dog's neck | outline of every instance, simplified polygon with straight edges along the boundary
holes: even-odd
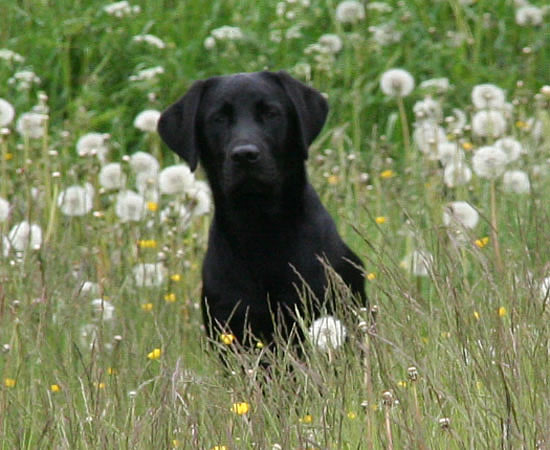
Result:
[[[250,236],[250,230],[256,230],[265,237],[275,237],[279,233],[283,233],[290,228],[295,227],[301,220],[305,211],[305,203],[309,197],[305,194],[311,187],[304,172],[291,178],[287,178],[283,184],[282,189],[278,192],[239,196],[232,198],[223,197],[221,192],[213,189],[215,208],[214,222],[220,225],[220,229],[225,230],[240,241],[239,236]]]

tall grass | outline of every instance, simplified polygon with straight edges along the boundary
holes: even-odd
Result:
[[[335,20],[336,2],[286,3],[286,13],[277,16],[277,4],[242,1],[207,2],[139,1],[140,12],[121,19],[106,14],[100,1],[1,0],[0,45],[24,56],[25,62],[0,61],[0,96],[14,105],[18,117],[36,105],[38,91],[46,92],[49,117],[44,138],[25,140],[11,123],[1,139],[0,196],[10,202],[9,218],[0,223],[0,400],[0,448],[336,448],[545,448],[550,438],[548,291],[549,183],[550,120],[548,91],[550,59],[548,14],[541,26],[517,26],[512,1],[390,2],[390,13],[367,9],[366,19],[352,26]],[[115,193],[102,190],[97,178],[103,164],[95,156],[79,157],[74,148],[79,137],[89,132],[110,133],[107,161],[121,161],[131,189],[136,178],[124,156],[140,151],[152,152],[164,167],[178,162],[156,137],[132,127],[134,117],[145,108],[163,109],[181,95],[193,80],[217,74],[265,69],[286,69],[328,94],[332,114],[321,136],[311,148],[308,164],[312,181],[335,218],[343,236],[365,261],[367,291],[377,319],[353,307],[344,288],[335,299],[349,334],[345,345],[326,353],[307,340],[301,349],[259,347],[227,351],[238,343],[206,342],[199,309],[201,259],[205,248],[209,217],[195,217],[186,228],[174,212],[162,221],[159,211],[178,202],[177,196],[163,195],[142,221],[122,223],[115,212]],[[449,118],[457,107],[465,112],[469,124],[455,135],[450,119],[441,121],[448,139],[465,151],[468,165],[475,149],[495,142],[471,132],[471,90],[485,81],[501,86],[512,105],[506,134],[521,142],[526,153],[508,167],[528,172],[532,188],[528,194],[507,193],[498,177],[492,203],[491,182],[474,175],[469,184],[451,188],[444,183],[442,166],[419,151],[415,143],[406,155],[403,118],[414,131],[412,106],[428,92],[418,88],[403,100],[403,111],[379,90],[380,74],[392,67],[406,68],[419,82],[436,77],[447,77],[453,87],[443,93],[431,92]],[[95,188],[93,211],[83,216],[64,216],[57,204],[58,194],[71,185],[87,182]],[[44,241],[38,250],[7,251],[6,239],[14,225],[24,220],[41,225]],[[441,218],[449,201],[466,200],[481,214],[475,229],[448,229]],[[167,272],[160,286],[138,287],[132,271],[137,263],[161,261]],[[326,33],[338,33],[344,48],[333,57],[304,50]],[[213,29],[225,25],[239,26],[244,38],[233,42],[219,41],[210,51],[202,45]],[[395,43],[377,44],[369,27],[388,24],[402,35]],[[42,81],[23,90],[7,81],[22,69],[32,69]],[[131,40],[134,35],[146,33],[157,35],[167,44],[164,50]],[[149,81],[129,81],[139,70],[161,65],[165,72]],[[408,258],[415,249],[432,254],[425,266]],[[114,305],[114,318],[108,319],[107,303],[90,304],[96,298]],[[229,370],[221,364],[213,346],[226,354]],[[97,291],[83,292],[84,281],[97,283]],[[497,235],[502,263],[494,252]],[[531,119],[542,129],[534,136]],[[309,317],[299,322],[307,331]]]

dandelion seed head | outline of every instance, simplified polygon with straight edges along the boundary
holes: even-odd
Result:
[[[24,137],[31,139],[39,139],[43,137],[45,133],[46,124],[48,120],[48,116],[44,114],[33,112],[27,112],[20,115],[16,123],[16,129],[19,134]]]
[[[323,34],[319,39],[319,44],[323,47],[327,49],[330,53],[335,54],[341,51],[343,44],[341,38],[336,34]]]
[[[158,76],[163,74],[165,71],[161,65],[152,67],[140,70],[134,75],[130,76],[129,79],[131,81],[138,82],[155,80]]]
[[[428,159],[433,160],[439,159],[439,145],[447,141],[444,129],[438,125],[429,121],[423,121],[416,126],[413,132],[413,140],[420,151],[427,156]]]
[[[475,228],[479,220],[479,214],[468,202],[462,201],[456,201],[448,204],[443,213],[443,222],[445,226],[457,226],[471,229]]]
[[[417,121],[421,121],[426,120],[431,121],[436,123],[440,123],[443,118],[443,114],[441,104],[437,101],[430,97],[426,97],[426,98],[422,100],[415,103],[413,107],[413,111],[415,115]]]
[[[161,192],[165,194],[179,194],[187,192],[191,188],[193,187],[195,181],[194,176],[187,165],[182,164],[167,167],[160,172],[159,177],[159,187]]]
[[[68,216],[82,216],[88,213],[92,210],[93,206],[94,190],[91,184],[88,183],[84,186],[79,186],[75,185],[67,188],[58,195],[57,203],[62,213]]]
[[[404,97],[410,94],[414,88],[415,83],[414,79],[410,73],[403,69],[397,69],[391,69],[383,73],[380,80],[380,86],[383,93],[392,97]]]
[[[5,199],[0,197],[0,222],[4,222],[8,219],[10,212],[10,203]]]
[[[99,183],[101,187],[107,190],[117,190],[123,188],[126,182],[126,176],[123,171],[120,163],[110,163],[103,166],[100,171],[98,177]]]
[[[340,320],[337,319],[332,316],[324,316],[317,319],[313,322],[308,331],[309,337],[316,347],[326,352],[332,349],[336,349],[344,343],[347,334],[347,330]]]
[[[105,321],[109,321],[113,319],[114,315],[115,307],[108,301],[102,298],[97,298],[93,300],[92,299],[91,304],[92,312],[95,318]]]
[[[516,9],[515,15],[515,19],[516,23],[520,26],[540,26],[543,22],[543,18],[544,14],[542,9],[536,6],[530,4],[526,4]]]
[[[118,193],[115,206],[115,213],[122,222],[139,221],[144,218],[146,210],[146,202],[143,196],[131,190],[126,190]]]
[[[471,96],[472,96],[472,102],[477,109],[492,109],[497,110],[503,108],[505,103],[505,93],[501,88],[493,84],[486,83],[474,86]]]
[[[153,133],[157,131],[157,126],[161,113],[156,110],[148,109],[150,110],[145,110],[139,113],[134,120],[134,127],[135,127],[144,132]]]
[[[433,264],[434,259],[432,254],[426,250],[419,250],[417,249],[405,256],[400,265],[405,269],[415,276],[428,276]]]
[[[526,194],[530,192],[530,182],[527,173],[521,170],[511,170],[505,172],[502,179],[502,187],[504,191],[519,194]]]
[[[143,263],[141,264],[137,264],[132,270],[136,286],[141,287],[149,287],[160,286],[164,281],[167,275],[167,270],[162,263]]]
[[[223,26],[212,30],[210,34],[215,40],[220,41],[234,41],[243,39],[244,36],[241,29],[235,26]]]
[[[463,162],[465,159],[465,155],[463,150],[458,146],[456,142],[441,142],[438,146],[437,151],[439,160],[444,167],[450,164],[455,164]]]
[[[11,104],[6,100],[0,98],[0,128],[8,126],[13,120],[15,116],[15,110]]]
[[[506,131],[507,125],[504,116],[500,111],[492,110],[483,110],[475,113],[472,119],[472,130],[475,135],[482,137],[488,137],[497,138],[502,136]]]
[[[20,63],[25,61],[24,57],[18,53],[11,50],[9,49],[4,48],[0,49],[0,60],[2,60],[10,62],[15,62]]]
[[[505,170],[506,165],[508,162],[508,158],[505,152],[494,146],[485,146],[479,148],[474,154],[472,160],[472,166],[475,173],[482,178],[490,179],[494,179],[501,175]]]
[[[521,155],[524,151],[522,144],[517,140],[511,137],[504,137],[495,141],[494,146],[504,151],[507,157],[509,163],[517,160]]]
[[[42,243],[42,230],[40,226],[36,224],[32,224],[26,221],[23,221],[13,226],[8,234],[7,239],[9,246],[18,252],[24,252],[28,249],[36,250],[40,248]]]
[[[335,15],[336,20],[341,23],[345,23],[354,24],[365,19],[365,10],[363,5],[359,1],[351,0],[346,0],[339,3],[336,8]]]
[[[77,154],[82,157],[96,155],[100,160],[104,160],[105,157],[109,149],[107,143],[109,135],[104,133],[90,132],[80,137],[77,142],[76,146]]]

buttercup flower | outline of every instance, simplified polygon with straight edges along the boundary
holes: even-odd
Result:
[[[456,201],[448,204],[443,213],[443,222],[445,226],[459,226],[471,229],[475,228],[479,220],[479,214],[469,203],[462,201]]]
[[[335,17],[338,22],[345,23],[349,23],[354,24],[365,19],[365,10],[363,5],[359,1],[351,0],[345,0],[338,4],[335,13]]]
[[[239,415],[243,415],[248,413],[250,409],[250,404],[246,402],[237,402],[239,403],[234,403],[231,408],[231,411]]]
[[[380,86],[383,93],[392,97],[404,97],[410,94],[414,88],[415,83],[414,79],[410,73],[402,69],[390,69],[382,74],[380,82]]]
[[[122,222],[139,221],[144,217],[146,210],[146,202],[142,195],[130,190],[122,191],[117,195],[115,207],[115,214],[119,217]]]
[[[503,90],[496,85],[487,83],[478,85],[475,86],[472,91],[472,102],[477,109],[503,109],[505,102],[505,95]]]
[[[142,131],[151,133],[156,132],[157,128],[157,124],[161,114],[158,110],[144,110],[135,117],[134,122],[134,126]]]
[[[93,207],[94,190],[92,184],[86,183],[85,187],[79,186],[70,186],[58,195],[57,203],[62,213],[68,216],[82,216],[90,212]]]
[[[344,343],[347,333],[346,329],[342,322],[332,316],[323,316],[313,322],[308,331],[310,340],[322,351],[327,351],[338,348]]]
[[[483,110],[475,113],[472,119],[472,130],[475,135],[482,137],[491,137],[496,138],[501,136],[505,133],[507,125],[504,116],[500,111],[490,110]]]
[[[1,98],[0,99],[0,127],[5,127],[9,125],[13,120],[15,115],[15,111],[12,105],[7,101]]]
[[[519,170],[512,170],[504,173],[502,180],[502,186],[505,191],[519,194],[530,193],[530,183],[529,178],[526,172]]]
[[[188,166],[184,164],[175,165],[167,167],[160,172],[159,177],[159,187],[161,192],[167,194],[173,194],[184,193],[192,187],[194,183],[194,177]]]
[[[109,163],[102,167],[98,175],[99,183],[104,189],[111,190],[120,189],[124,187],[126,180],[126,176],[123,171],[120,163]]]
[[[17,121],[16,125],[16,129],[18,133],[25,137],[32,139],[38,139],[43,137],[45,133],[45,128],[48,118],[46,114],[37,113],[33,112],[28,112],[20,115]]]
[[[141,287],[145,287],[160,286],[163,282],[167,274],[167,270],[162,263],[145,263],[143,264],[139,264],[135,266],[132,271],[135,280],[136,286]]]
[[[150,353],[148,353],[147,357],[152,360],[155,360],[160,358],[162,354],[162,350],[158,348],[154,348]]]
[[[474,172],[480,177],[488,179],[494,179],[502,174],[508,161],[507,155],[500,149],[494,146],[485,146],[478,149],[473,155],[472,162]]]

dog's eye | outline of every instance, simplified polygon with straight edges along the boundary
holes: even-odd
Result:
[[[271,106],[265,106],[265,107],[261,109],[261,116],[265,119],[271,119],[276,118],[280,116],[280,112],[278,108]]]
[[[226,122],[228,119],[227,115],[223,112],[220,111],[212,115],[210,119],[213,122],[220,124],[226,123]]]

